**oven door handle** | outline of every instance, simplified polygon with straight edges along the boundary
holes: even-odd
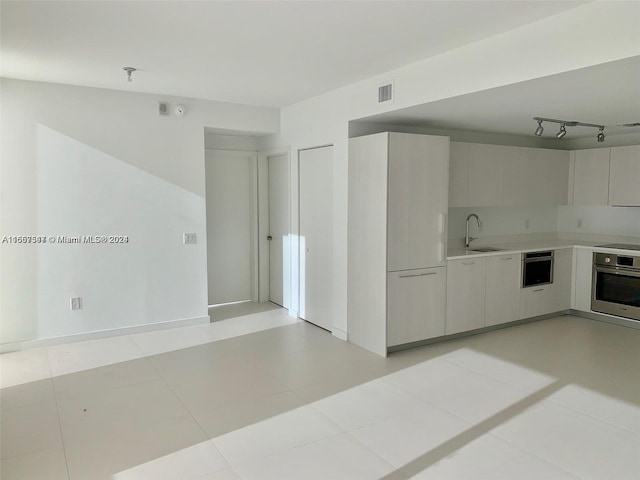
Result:
[[[547,256],[549,257],[542,257],[528,258],[524,259],[524,263],[528,263],[545,262],[550,262],[554,261],[552,256]]]
[[[597,272],[606,273],[614,275],[625,276],[637,278],[640,278],[640,270],[630,269],[625,269],[617,267],[610,267],[594,266],[594,270]]]

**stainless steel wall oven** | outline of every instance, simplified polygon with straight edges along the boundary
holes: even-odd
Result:
[[[593,256],[593,276],[591,309],[596,312],[611,314],[636,320],[640,320],[640,257],[596,252]]]

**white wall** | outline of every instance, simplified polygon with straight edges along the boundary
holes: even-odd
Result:
[[[1,235],[129,235],[128,245],[1,245],[0,335],[2,344],[185,319],[207,318],[204,146],[204,127],[270,133],[279,128],[279,113],[275,109],[15,80],[1,79]],[[156,115],[157,101],[168,101],[172,108],[180,102],[188,107],[185,117]],[[69,308],[69,297],[83,296],[84,309],[72,312]],[[198,245],[182,245],[183,232],[196,232]]]
[[[640,207],[581,206],[560,206],[558,210],[558,221],[557,230],[564,233],[575,234],[604,234],[614,236],[625,236],[640,237]]]
[[[466,217],[471,213],[476,213],[482,221],[482,228],[478,229],[475,219],[470,220],[470,236],[477,237],[476,244],[481,244],[486,237],[541,234],[545,233],[556,234],[558,218],[558,207],[554,206],[542,207],[458,207],[449,209],[448,234],[450,241],[465,238]]]
[[[569,11],[496,36],[363,81],[290,106],[282,110],[282,134],[272,137],[262,147],[290,145],[292,154],[293,234],[298,234],[297,189],[297,153],[300,149],[329,144],[334,144],[333,265],[334,333],[343,336],[347,330],[347,227],[347,174],[349,121],[364,118],[375,114],[555,74],[634,56],[640,54],[640,4],[636,2],[593,2]],[[377,88],[391,80],[395,82],[395,98],[393,102],[377,105]],[[297,247],[294,242],[292,260],[292,288],[297,288]],[[292,296],[294,303],[299,292],[293,291]]]

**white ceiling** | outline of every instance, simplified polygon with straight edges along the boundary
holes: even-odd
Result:
[[[589,123],[606,126],[607,146],[613,144],[615,135],[635,134],[640,132],[640,128],[617,127],[617,124],[640,122],[640,56],[569,72],[452,98],[369,117],[365,121],[447,129],[519,135],[532,135],[537,125],[533,116]],[[569,127],[566,139],[583,138],[592,138],[594,145],[598,129],[583,127]],[[554,137],[560,125],[544,123],[543,138]]]
[[[69,2],[7,1],[1,1],[1,75],[5,77],[216,100],[247,104],[280,107],[544,18],[586,3],[573,1],[305,1],[289,2],[263,1],[253,2],[231,1],[113,2],[75,1]],[[127,82],[122,66],[138,67],[132,83]],[[553,113],[528,108],[525,115]]]

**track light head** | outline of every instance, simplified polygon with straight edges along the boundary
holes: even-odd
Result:
[[[605,127],[600,127],[597,136],[597,141],[598,143],[602,143],[605,141],[604,128]]]
[[[542,125],[542,120],[538,120],[538,126],[535,131],[535,135],[539,137],[540,136],[541,136],[544,130],[543,126]]]
[[[566,128],[564,123],[563,123],[560,128],[559,132],[556,135],[557,139],[562,139],[566,134],[567,133]]]

